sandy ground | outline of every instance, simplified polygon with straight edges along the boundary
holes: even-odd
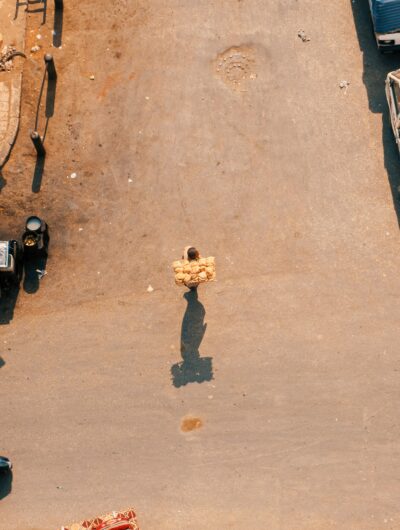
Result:
[[[28,134],[34,123],[37,97],[42,77],[42,52],[31,54],[25,65],[23,119],[17,145],[2,175],[1,237],[20,234],[25,217],[35,211],[49,222],[52,240],[47,275],[33,295],[21,289],[13,315],[8,306],[1,332],[0,396],[2,408],[0,451],[14,460],[14,481],[1,489],[0,530],[51,530],[80,518],[134,505],[144,530],[199,530],[204,528],[266,530],[375,530],[400,528],[400,488],[398,314],[400,307],[398,206],[390,191],[398,184],[400,164],[387,118],[383,88],[384,73],[398,65],[398,57],[380,57],[371,34],[367,1],[269,0],[73,1],[65,3],[61,48],[51,48],[53,16],[50,4],[46,25],[40,28],[41,14],[29,16],[27,49],[37,42],[54,53],[58,74],[54,111],[45,137],[48,157],[40,180]],[[198,301],[173,285],[170,264],[188,243],[217,258],[218,282],[200,289]],[[178,372],[182,354],[196,360],[203,383],[190,383],[191,370]],[[312,40],[303,43],[296,34],[303,28]],[[44,101],[38,126],[43,128],[47,107]],[[342,79],[351,82],[347,90],[338,88]]]

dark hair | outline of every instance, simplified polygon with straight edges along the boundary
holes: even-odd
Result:
[[[195,247],[190,247],[187,252],[188,256],[189,259],[192,260],[197,259],[198,255],[198,252]]]

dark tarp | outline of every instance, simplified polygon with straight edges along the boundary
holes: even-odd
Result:
[[[383,33],[392,32],[396,30],[400,30],[400,0],[372,0],[372,16],[374,23],[375,31],[378,33]]]

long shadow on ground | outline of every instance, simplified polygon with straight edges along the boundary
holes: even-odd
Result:
[[[205,381],[209,381],[213,379],[212,363],[212,357],[200,357],[199,348],[204,336],[207,326],[204,322],[205,314],[204,306],[199,302],[197,291],[190,291],[183,296],[188,303],[182,323],[181,334],[181,353],[183,361],[175,364],[171,369],[172,381],[175,387],[180,387],[193,382],[201,383]]]

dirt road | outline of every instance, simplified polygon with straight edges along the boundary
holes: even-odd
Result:
[[[228,0],[210,1],[90,1],[65,3],[61,48],[53,48],[58,74],[54,114],[49,121],[46,143],[48,153],[42,178],[38,169],[32,185],[35,161],[29,139],[42,72],[42,54],[31,54],[25,66],[23,118],[18,143],[2,175],[1,208],[2,237],[13,234],[33,210],[46,218],[52,231],[48,273],[34,294],[21,291],[14,311],[1,331],[3,365],[0,369],[2,416],[0,451],[14,459],[14,477],[0,505],[0,530],[50,530],[84,517],[134,505],[145,530],[199,530],[204,528],[266,530],[375,530],[399,528],[399,379],[398,374],[399,230],[391,189],[397,185],[400,166],[385,110],[383,78],[399,59],[379,56],[372,41],[367,0],[350,2]],[[174,286],[169,264],[191,243],[217,258],[218,282],[199,291],[199,299],[187,298]],[[209,360],[200,364],[202,384],[172,379],[171,370],[181,359],[181,337],[189,323],[200,332],[191,346]],[[30,15],[27,48],[40,39],[43,50],[51,43],[52,12],[44,29],[37,15]],[[302,28],[312,40],[304,43],[297,35]],[[338,88],[343,79],[350,83],[347,89]]]

